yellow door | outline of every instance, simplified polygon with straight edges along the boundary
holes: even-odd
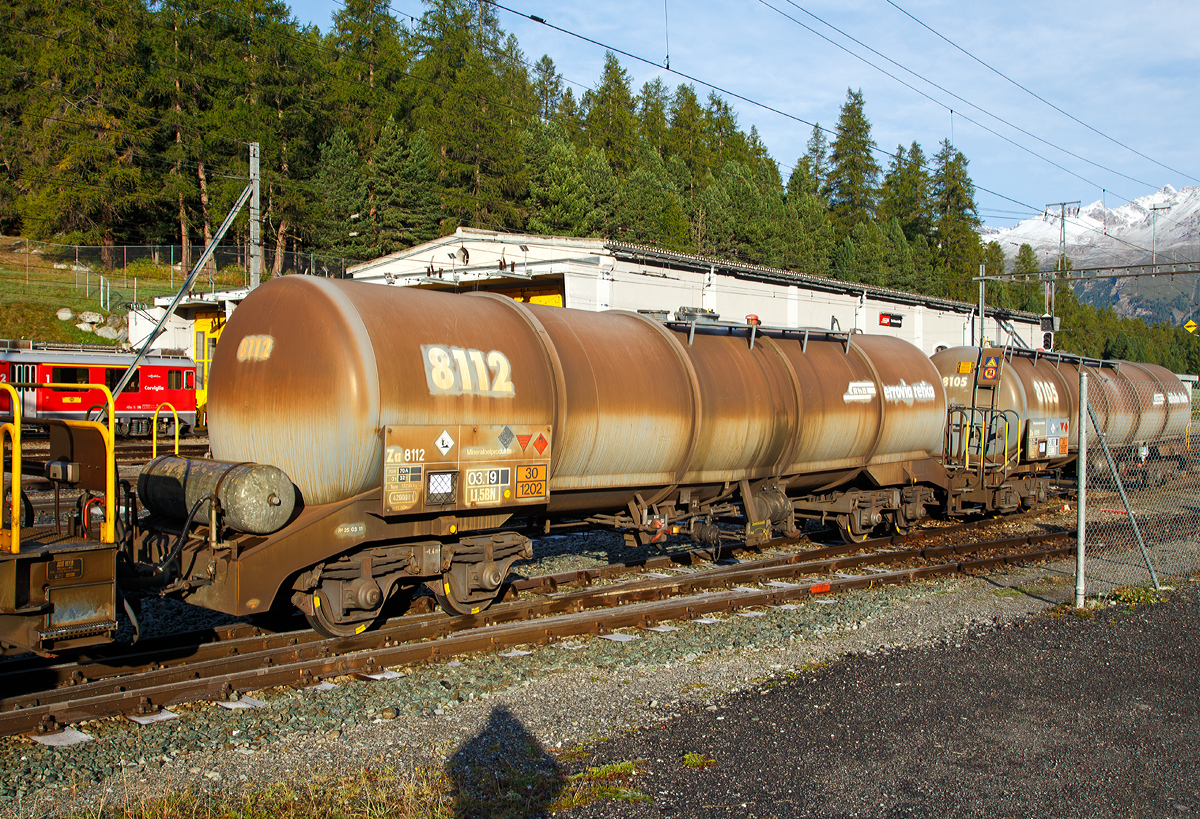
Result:
[[[215,352],[215,348],[225,323],[225,317],[216,311],[197,312],[194,323],[194,344],[193,355],[197,368],[196,378],[197,426],[206,428],[206,411],[209,370]]]

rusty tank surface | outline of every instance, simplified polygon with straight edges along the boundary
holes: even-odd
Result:
[[[393,589],[426,581],[445,609],[468,615],[491,603],[513,561],[532,553],[528,529],[578,524],[615,528],[636,544],[683,532],[714,550],[729,534],[753,544],[796,529],[799,516],[833,521],[845,536],[860,539],[889,520],[898,525],[924,516],[945,476],[934,458],[944,434],[946,403],[936,368],[915,346],[890,338],[702,320],[685,310],[678,321],[659,321],[631,311],[596,313],[520,303],[493,293],[459,294],[294,276],[269,281],[243,302],[227,324],[212,365],[208,409],[211,450],[217,460],[275,466],[296,486],[296,509],[286,527],[257,538],[241,538],[206,564],[220,580],[189,578],[184,596],[196,604],[244,615],[269,604],[290,583],[293,601],[321,631],[335,635],[366,627]]]
[[[1016,436],[1029,458],[1051,460],[1068,458],[1078,449],[1079,373],[1082,367],[1089,372],[1092,407],[1111,447],[1135,446],[1144,440],[1184,434],[1190,418],[1191,399],[1187,387],[1170,371],[1158,365],[1121,361],[1105,361],[1055,353],[958,347],[942,351],[933,356],[951,407],[994,409],[1017,419]],[[984,378],[988,366],[997,368],[996,379]],[[995,457],[999,445],[993,440],[989,454]],[[1047,438],[1055,445],[1046,451]]]
[[[685,328],[620,311],[596,313],[517,303],[494,294],[459,295],[289,276],[259,288],[232,316],[213,364],[208,420],[214,458],[276,465],[295,482],[307,506],[338,502],[380,486],[385,428],[427,427],[427,440],[411,441],[425,461],[441,442],[455,447],[453,427],[535,427],[550,430],[548,508],[561,511],[624,505],[638,491],[673,485],[700,485],[794,475],[793,486],[826,482],[821,474],[927,457],[940,445],[946,403],[937,370],[915,346],[885,337],[761,333],[754,344],[722,327]],[[300,314],[321,318],[316,322],[294,320]]]

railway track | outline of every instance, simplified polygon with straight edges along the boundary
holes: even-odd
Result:
[[[326,639],[308,630],[272,634],[245,623],[209,631],[186,644],[179,634],[123,653],[66,663],[22,659],[3,665],[0,676],[0,734],[48,732],[81,719],[155,712],[163,706],[282,685],[306,686],[331,676],[378,674],[389,666],[447,659],[455,655],[626,628],[648,628],[663,621],[772,605],[847,590],[988,569],[1009,562],[1025,562],[1065,555],[1073,549],[1072,533],[1065,532],[970,543],[920,544],[990,524],[990,520],[847,545],[827,546],[782,554],[771,551],[789,542],[773,541],[754,559],[727,565],[693,566],[699,553],[689,552],[578,571],[516,580],[507,587],[505,599],[475,617],[453,617],[437,612],[419,610],[355,637]]]

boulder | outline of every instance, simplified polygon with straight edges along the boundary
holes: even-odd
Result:
[[[127,346],[126,342],[128,341],[128,327],[121,327],[117,332],[116,340]]]
[[[114,313],[109,315],[106,320],[107,327],[118,328],[125,326],[127,322],[127,315],[119,314]]]
[[[70,321],[75,317],[75,313],[69,308],[65,307],[59,309],[56,314],[57,318],[62,321]]]
[[[86,322],[82,322],[75,324],[76,328],[86,333],[90,333],[94,331],[94,329],[92,325]]]
[[[79,314],[80,320],[89,324],[102,324],[105,320],[101,314],[91,311],[85,311]]]
[[[96,330],[96,334],[98,337],[110,340],[118,340],[118,331],[112,327],[108,326],[101,326]]]

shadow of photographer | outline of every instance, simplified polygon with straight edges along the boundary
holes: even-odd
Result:
[[[506,707],[500,706],[493,710],[485,727],[460,747],[447,761],[447,771],[452,783],[456,806],[455,815],[461,819],[489,817],[516,819],[546,815],[563,790],[565,774],[556,760]]]

